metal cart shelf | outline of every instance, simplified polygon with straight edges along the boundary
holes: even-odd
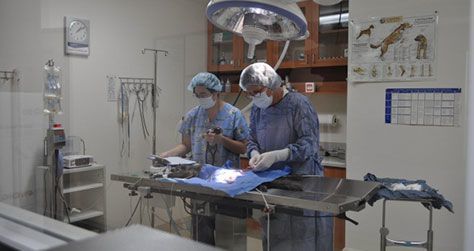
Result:
[[[381,237],[380,250],[385,251],[388,246],[408,247],[425,249],[429,251],[433,251],[433,232],[432,228],[433,220],[433,210],[432,201],[427,199],[411,200],[404,200],[400,199],[396,200],[392,200],[384,199],[383,204],[382,226],[380,229],[380,239]],[[411,202],[422,203],[427,205],[429,213],[429,223],[427,233],[427,241],[419,241],[397,240],[393,240],[388,238],[389,230],[386,226],[386,207],[387,201],[396,201]]]

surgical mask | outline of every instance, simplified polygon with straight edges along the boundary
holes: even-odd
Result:
[[[212,99],[212,96],[205,98],[198,98],[200,106],[204,109],[208,109],[214,106],[216,102],[216,101]]]
[[[253,103],[258,107],[262,109],[266,109],[267,108],[272,104],[273,100],[273,96],[266,96],[268,95],[264,92],[257,94],[253,97]]]

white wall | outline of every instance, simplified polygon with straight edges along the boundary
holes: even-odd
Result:
[[[158,83],[163,90],[161,104],[158,117],[158,152],[175,145],[178,137],[170,137],[170,130],[175,129],[177,121],[192,104],[189,94],[183,95],[185,85],[194,74],[206,69],[206,39],[207,25],[204,13],[207,0],[142,0],[134,1],[116,0],[86,1],[59,0],[25,1],[0,0],[0,70],[25,65],[24,75],[32,92],[40,95],[42,91],[41,68],[47,58],[54,57],[62,67],[66,69],[64,78],[70,95],[65,101],[68,106],[68,114],[65,119],[67,134],[79,136],[86,140],[88,154],[94,155],[97,161],[107,166],[107,174],[126,170],[139,171],[150,165],[146,158],[151,151],[151,140],[145,141],[141,135],[137,117],[134,122],[132,136],[132,159],[121,159],[119,153],[119,129],[117,121],[117,105],[106,101],[106,75],[113,75],[139,77],[153,77],[153,56],[139,53],[144,48],[152,48],[162,45],[171,51],[169,57],[160,56],[158,60]],[[91,53],[88,58],[63,56],[63,16],[75,16],[89,19],[91,23]],[[108,181],[107,189],[108,219],[110,228],[118,227],[124,224],[129,213],[129,199],[120,183]],[[2,158],[2,167],[0,177],[11,178],[13,169],[10,150]],[[23,165],[22,177],[33,177],[32,164]],[[1,149],[12,149],[12,139],[0,141]],[[13,108],[2,107],[0,117],[11,116]],[[32,147],[24,145],[25,149],[36,151],[42,147],[42,143],[38,140]],[[168,72],[159,67],[168,67],[171,63],[182,71]],[[37,139],[42,139],[44,126],[35,133]],[[35,164],[41,163],[41,158],[36,155]],[[1,136],[13,132],[4,129]],[[172,39],[180,43],[163,43]],[[38,101],[34,107],[42,107],[42,103]],[[173,61],[179,54],[180,61]],[[34,47],[38,42],[42,48]],[[37,119],[36,124],[45,123]],[[151,119],[147,124],[151,129]],[[2,183],[2,195],[4,191]]]
[[[334,127],[329,125],[324,125],[320,124],[320,142],[346,143],[346,131],[347,123],[346,119],[347,115],[347,95],[343,94],[314,94],[309,97],[312,103],[318,114],[335,114],[338,120],[338,125]]]
[[[62,32],[51,29],[41,29],[41,22],[40,1],[11,1],[1,0],[0,5],[0,70],[5,71],[18,70],[20,74],[20,79],[18,83],[7,81],[0,82],[0,188],[0,201],[23,207],[31,210],[35,209],[35,187],[33,167],[42,164],[42,154],[44,133],[47,126],[47,118],[43,115],[42,92],[42,67],[48,58],[55,58],[57,64],[63,66],[64,80],[68,77],[67,59],[62,57],[62,49],[56,49],[62,47]],[[65,102],[63,108],[65,115],[59,117],[57,121],[67,125],[69,105]],[[69,98],[67,83],[64,87],[65,100]]]
[[[474,211],[474,183],[472,182],[474,179],[474,155],[472,154],[474,150],[474,109],[468,109],[468,125],[467,130],[468,136],[466,152],[467,154],[467,173],[465,181],[466,181],[466,205],[465,216],[466,218],[464,238],[464,251],[474,250],[474,239],[471,237],[474,236],[474,214],[471,213]],[[469,92],[469,97],[474,97],[474,90],[473,86],[474,82],[474,26],[474,4],[471,0],[470,17],[471,18],[470,25],[470,48],[469,82],[468,90]],[[470,98],[469,100],[468,107],[474,107],[474,99]]]
[[[360,179],[369,172],[381,177],[399,177],[411,179],[424,179],[454,203],[454,215],[445,210],[436,210],[434,216],[434,234],[435,250],[462,250],[463,242],[466,163],[465,142],[465,117],[463,113],[460,127],[452,127],[448,128],[434,127],[390,125],[384,124],[384,94],[387,87],[460,87],[466,93],[466,53],[468,49],[469,0],[461,0],[444,1],[438,0],[395,1],[383,0],[351,0],[350,5],[350,19],[359,19],[377,16],[393,16],[400,15],[409,16],[439,12],[438,39],[438,80],[433,82],[413,83],[374,83],[360,84],[350,83],[348,89],[347,164],[348,178]],[[363,250],[379,250],[379,230],[381,223],[381,201],[374,206],[350,215],[360,222],[359,226],[347,225],[347,247]],[[388,213],[388,222],[392,238],[415,239],[426,239],[427,213],[420,205],[394,206]],[[463,112],[467,110],[466,104],[463,104]]]
[[[166,104],[170,100],[180,101],[183,97],[182,92],[187,72],[169,72],[161,70],[161,63],[174,63],[184,69],[183,62],[195,66],[193,74],[199,71],[205,70],[205,53],[206,43],[205,36],[201,36],[197,41],[190,39],[206,32],[206,20],[203,14],[206,1],[185,0],[169,1],[164,0],[120,1],[91,1],[44,1],[43,9],[49,10],[49,15],[43,15],[44,26],[62,26],[62,16],[69,15],[88,18],[91,22],[91,55],[87,58],[72,58],[70,67],[71,95],[71,132],[84,138],[88,145],[89,153],[95,155],[98,161],[106,165],[108,174],[127,169],[139,171],[150,165],[146,158],[151,151],[151,143],[143,141],[137,119],[132,134],[132,158],[128,161],[120,161],[116,105],[105,101],[105,75],[114,74],[122,76],[145,77],[153,77],[153,56],[140,54],[141,48],[154,48],[163,39],[172,37],[181,41],[181,48],[158,48],[162,49],[171,49],[169,58],[160,56],[158,60],[158,83],[163,89],[158,118],[158,153],[176,144],[176,139],[168,137],[170,130],[176,128],[177,119],[185,113],[185,107],[179,103]],[[129,212],[129,200],[120,183],[112,183],[107,194],[109,228],[121,226]],[[181,53],[180,62],[175,62],[171,59],[178,59],[177,52]],[[176,114],[171,118],[165,115]]]

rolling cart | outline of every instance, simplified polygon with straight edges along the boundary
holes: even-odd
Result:
[[[381,236],[380,249],[382,251],[386,251],[386,248],[389,246],[408,247],[425,249],[428,251],[433,251],[433,232],[432,228],[433,220],[433,211],[432,200],[424,199],[415,200],[399,199],[383,199],[383,205],[382,226],[380,229],[380,238]],[[427,241],[417,241],[397,240],[393,240],[388,238],[389,230],[386,226],[385,222],[386,216],[386,207],[387,201],[396,201],[411,202],[422,203],[427,206],[429,213],[429,221],[427,233]]]

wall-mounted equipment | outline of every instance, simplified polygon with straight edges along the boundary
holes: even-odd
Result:
[[[87,155],[68,155],[70,156],[65,156],[63,157],[64,163],[64,167],[67,168],[76,168],[90,166],[94,163],[93,158],[93,156]]]
[[[121,147],[121,157],[127,156],[130,157],[130,148],[131,120],[133,117],[133,111],[131,115],[129,105],[130,97],[134,96],[139,110],[142,129],[145,140],[150,134],[146,122],[145,112],[147,99],[151,99],[152,115],[152,154],[156,154],[157,124],[157,111],[159,103],[159,97],[161,90],[157,83],[157,70],[158,54],[168,55],[168,51],[164,50],[144,48],[141,52],[142,54],[151,53],[154,55],[154,78],[119,77],[120,82],[119,109],[119,123],[121,127],[121,135],[122,140]]]
[[[15,69],[11,71],[0,71],[0,84],[3,84],[9,81],[12,81],[12,83],[19,83],[20,79],[20,75],[18,71],[18,70]]]

